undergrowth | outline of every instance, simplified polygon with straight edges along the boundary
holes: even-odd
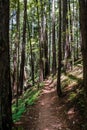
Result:
[[[68,72],[65,76],[63,73],[62,78],[62,86],[64,90],[65,88],[65,90],[68,94],[67,98],[68,102],[72,105],[70,106],[74,106],[76,111],[78,111],[79,114],[81,118],[81,122],[83,122],[79,125],[81,125],[81,129],[86,130],[87,130],[87,121],[86,123],[87,119],[87,102],[84,89],[82,75],[83,74],[81,61],[79,60],[80,61],[76,62],[74,67],[72,71]]]
[[[72,106],[74,103],[74,105],[79,112],[82,117],[85,118],[86,118],[87,112],[87,105],[86,107],[87,101],[86,102],[85,97],[84,93],[85,93],[83,89],[84,88],[82,82],[82,69],[81,60],[79,60],[78,64],[77,61],[72,71],[68,72],[68,74],[66,75],[62,74],[61,78],[62,84],[62,89],[65,89],[66,92],[68,92],[68,99],[67,99],[70,103],[71,101]],[[26,106],[33,105],[38,98],[42,88],[44,84],[40,84],[40,87],[37,86],[38,89],[35,88],[35,89],[28,90],[24,93],[23,97],[19,99],[18,103],[19,104],[17,109],[16,107],[16,104],[13,104],[12,108],[13,114],[13,118],[14,122],[18,121],[23,113],[26,112]],[[51,77],[54,81],[56,78],[56,76],[52,77],[51,75]]]
[[[27,90],[18,100],[18,108],[16,105],[16,101],[13,105],[12,103],[12,117],[14,122],[19,121],[23,113],[26,112],[27,109],[27,105],[28,106],[34,105],[35,102],[38,98],[40,94],[42,88],[44,84],[43,83],[39,84],[39,90],[37,85],[37,87],[32,87],[32,88]]]

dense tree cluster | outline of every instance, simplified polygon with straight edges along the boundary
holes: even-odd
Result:
[[[9,3],[9,0],[1,0],[0,3],[0,130],[11,130],[12,119],[11,104],[12,98],[16,96],[16,102],[18,107],[18,96],[22,94],[25,89],[30,86],[34,86],[34,83],[41,82],[45,79],[51,74],[54,76],[57,74],[57,92],[59,97],[62,96],[61,77],[63,71],[66,75],[68,72],[68,70],[72,70],[75,62],[81,57],[83,61],[83,78],[86,97],[87,97],[87,2],[84,0],[55,0],[11,0]],[[81,49],[82,51],[82,57],[81,54]]]

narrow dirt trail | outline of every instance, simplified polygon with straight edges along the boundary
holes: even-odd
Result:
[[[46,80],[45,82],[45,86],[39,99],[36,103],[36,104],[28,108],[28,110],[22,117],[20,122],[18,122],[16,123],[19,124],[21,123],[23,130],[81,130],[80,123],[79,124],[78,114],[75,110],[74,105],[68,102],[68,96],[64,97],[59,99],[56,92],[56,82],[52,82],[51,80]]]

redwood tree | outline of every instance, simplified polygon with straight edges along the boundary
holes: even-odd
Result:
[[[59,36],[58,49],[58,69],[57,82],[57,93],[60,98],[62,96],[61,85],[61,63],[62,57],[61,44],[61,0],[59,0]]]
[[[56,73],[56,49],[55,36],[55,0],[52,0],[52,72],[54,76]]]
[[[81,28],[82,42],[82,49],[83,63],[83,74],[84,86],[86,94],[86,98],[87,96],[87,1],[85,0],[79,0],[80,6],[80,22]]]
[[[12,96],[11,89],[10,74],[10,64],[9,49],[9,0],[0,0],[0,130],[11,130],[12,120],[11,104]]]
[[[24,14],[23,27],[23,35],[22,46],[21,59],[20,73],[20,82],[19,80],[20,84],[20,93],[21,95],[23,90],[23,86],[24,72],[25,58],[25,51],[26,37],[26,27],[27,13],[27,0],[24,0]]]

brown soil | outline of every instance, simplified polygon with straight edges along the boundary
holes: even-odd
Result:
[[[82,130],[81,126],[80,117],[77,110],[75,110],[75,104],[72,104],[68,99],[68,91],[66,96],[62,98],[58,98],[56,91],[56,81],[48,80],[45,81],[45,86],[39,99],[33,106],[29,107],[26,113],[22,116],[21,121],[16,123],[16,125],[22,126],[23,130]],[[72,89],[71,90],[72,92]]]

